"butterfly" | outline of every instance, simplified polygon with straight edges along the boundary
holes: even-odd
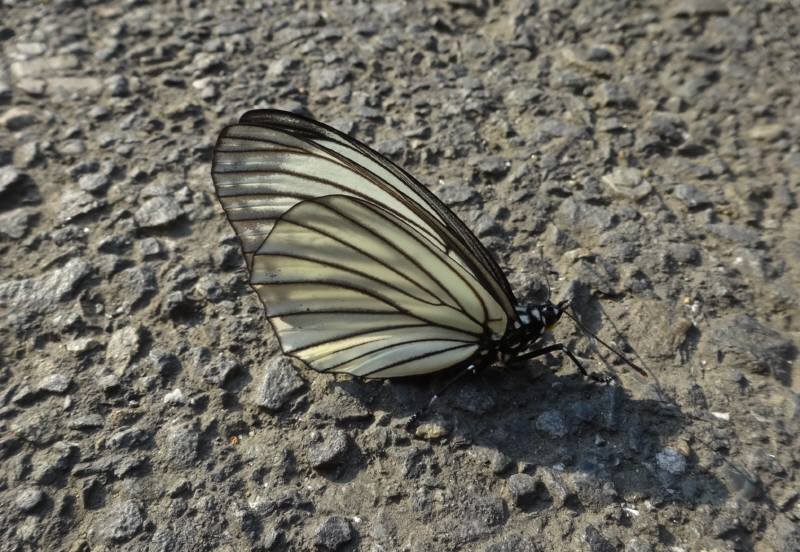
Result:
[[[343,373],[370,378],[389,378],[429,373],[459,366],[473,372],[492,364],[518,362],[555,351],[564,351],[583,372],[580,361],[561,343],[535,348],[546,330],[553,327],[567,310],[568,302],[520,305],[498,263],[467,227],[440,199],[399,166],[360,142],[324,124],[293,113],[271,109],[250,111],[221,132],[214,150],[212,172],[217,197],[239,239],[249,272],[249,282],[260,299],[284,353],[320,372]]]

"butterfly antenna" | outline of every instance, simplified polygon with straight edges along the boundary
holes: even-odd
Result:
[[[576,316],[572,314],[567,310],[563,310],[563,313],[569,317],[584,334],[596,340],[614,354],[626,364],[642,376],[648,377],[647,372],[642,368],[631,361],[624,355],[614,347],[613,347],[591,332],[578,320]]]
[[[547,293],[545,302],[549,304],[551,297],[551,289],[548,272],[547,266],[545,262],[544,255],[542,247],[539,248],[540,254],[540,258],[541,264],[543,268],[543,274],[545,281]]]

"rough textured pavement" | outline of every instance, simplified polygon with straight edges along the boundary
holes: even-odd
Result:
[[[593,551],[800,550],[798,349],[800,271],[800,83],[798,3],[791,1],[604,2],[587,0],[404,2],[47,2],[0,0],[0,550],[138,550]],[[568,361],[556,355],[514,372],[491,370],[453,390],[417,428],[408,421],[448,375],[389,382],[365,382],[311,372],[284,360],[247,280],[235,237],[212,193],[209,157],[219,129],[254,107],[278,107],[312,115],[374,146],[418,176],[460,215],[504,265],[521,301],[542,300],[548,273],[555,298],[572,296],[586,326],[642,360],[654,375],[644,381],[562,321],[557,331],[595,371],[616,371],[620,382],[605,387],[578,376]]]

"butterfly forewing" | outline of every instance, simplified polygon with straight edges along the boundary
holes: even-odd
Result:
[[[264,241],[278,218],[287,210],[301,201],[334,194],[353,196],[380,206],[395,214],[428,241],[428,246],[445,253],[480,283],[503,309],[508,318],[516,320],[515,301],[508,282],[491,256],[460,220],[436,197],[404,171],[366,146],[325,125],[290,113],[273,110],[257,110],[246,113],[238,124],[227,128],[222,132],[215,148],[212,172],[218,196],[242,244],[249,268],[253,263],[253,256]]]
[[[437,371],[470,359],[487,336],[504,334],[508,320],[503,308],[473,274],[429,242],[428,238],[403,218],[378,205],[350,196],[334,195],[301,202],[284,213],[273,226],[269,236],[254,253],[251,275],[251,282],[261,298],[284,351],[320,371],[341,372],[370,377],[390,377]]]

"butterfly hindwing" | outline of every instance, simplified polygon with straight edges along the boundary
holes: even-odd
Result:
[[[392,377],[437,371],[470,359],[485,336],[503,333],[508,322],[504,310],[473,274],[432,244],[425,235],[401,217],[376,204],[351,196],[331,195],[298,203],[283,214],[274,224],[268,237],[254,253],[251,272],[251,283],[264,303],[268,317],[280,340],[284,352],[298,358],[318,371],[342,372],[369,377]]]

